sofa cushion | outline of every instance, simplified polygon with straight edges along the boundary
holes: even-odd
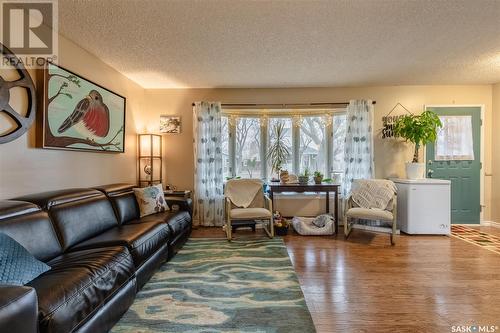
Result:
[[[125,225],[113,228],[74,246],[70,251],[99,247],[114,246],[118,245],[127,247],[132,255],[136,267],[139,267],[163,245],[167,243],[170,237],[170,231],[166,224],[159,223],[143,223],[139,224]]]
[[[135,195],[133,191],[132,191],[109,195],[108,197],[112,204],[119,222],[121,225],[129,221],[139,218],[139,207],[137,203]]]
[[[190,227],[191,223],[191,217],[188,212],[184,211],[168,211],[166,212],[160,213],[147,216],[129,222],[129,224],[153,223],[166,223],[170,230],[172,236],[171,239],[175,239],[178,235]]]
[[[125,247],[108,247],[82,251],[66,253],[50,261],[51,270],[40,276],[28,284],[36,290],[38,296],[40,328],[40,332],[72,332],[75,327],[83,322],[103,305],[124,285],[134,276],[134,265],[130,254]]]
[[[47,261],[61,254],[62,248],[57,237],[54,227],[48,216],[47,212],[42,211],[39,207],[32,203],[7,200],[5,201],[0,201],[0,233],[4,233],[15,240],[25,248],[37,259],[43,261]]]
[[[40,211],[40,208],[36,205],[32,203],[28,202],[12,200],[2,200],[0,203],[0,220],[8,219],[13,218],[17,216],[24,215],[35,212]]]
[[[100,191],[107,195],[107,196],[114,195],[125,192],[131,192],[132,190],[135,186],[130,184],[124,183],[113,183],[115,184],[100,185],[102,186],[95,187],[95,189]]]
[[[82,188],[73,188],[71,189],[66,189],[39,193],[27,195],[13,199],[34,203],[40,207],[45,210],[49,210],[53,206],[89,198],[99,196],[103,194],[97,190]]]
[[[57,228],[64,250],[68,249],[76,244],[100,234],[105,231],[119,225],[110,202],[102,193],[98,192],[99,196],[52,206],[49,211],[50,216]]]
[[[24,285],[50,269],[50,267],[44,263],[38,260],[32,255],[20,244],[10,237],[3,233],[0,233],[0,284]]]
[[[37,296],[35,291],[32,287],[18,286],[12,286],[0,285],[0,332],[11,332],[34,333],[38,333],[38,311]]]

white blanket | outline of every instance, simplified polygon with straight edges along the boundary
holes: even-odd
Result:
[[[395,184],[391,180],[375,179],[357,179],[359,180],[354,180],[351,192],[351,199],[360,207],[370,209],[374,208],[377,209],[385,210],[393,196],[397,191]]]
[[[263,182],[258,179],[231,179],[226,183],[225,190],[225,196],[229,198],[233,204],[239,207],[246,208],[251,204],[254,199],[256,195],[263,186]]]

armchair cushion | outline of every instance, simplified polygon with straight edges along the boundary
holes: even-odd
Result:
[[[351,208],[345,213],[347,217],[354,218],[373,220],[393,221],[393,214],[389,211],[378,209],[369,209],[365,208],[355,207],[356,208]]]
[[[230,210],[230,217],[233,219],[257,219],[261,218],[263,219],[267,219],[271,218],[271,212],[268,210],[264,208],[235,208]]]

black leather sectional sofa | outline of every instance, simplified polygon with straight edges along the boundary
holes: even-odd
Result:
[[[139,218],[139,209],[130,184],[113,184],[90,189],[70,189],[29,195],[9,200],[0,201],[0,231],[13,238],[27,249],[33,256],[49,265],[51,269],[24,286],[0,286],[0,332],[32,333],[41,332],[107,332],[114,325],[131,305],[137,292],[163,263],[172,257],[188,239],[191,231],[192,204],[190,199],[166,198],[167,203],[175,210]]]

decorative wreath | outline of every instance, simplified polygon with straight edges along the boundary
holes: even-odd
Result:
[[[14,67],[20,77],[19,79],[12,81],[7,81],[2,77],[0,75],[0,112],[4,112],[8,116],[14,120],[17,125],[16,128],[3,134],[0,134],[0,144],[6,143],[15,140],[29,130],[33,123],[35,117],[36,105],[36,95],[33,81],[23,64],[7,47],[0,43],[1,52],[4,59],[9,60],[2,63],[7,63]],[[28,100],[27,111],[24,115],[15,110],[9,103],[10,95],[10,88],[21,87],[26,89]]]

